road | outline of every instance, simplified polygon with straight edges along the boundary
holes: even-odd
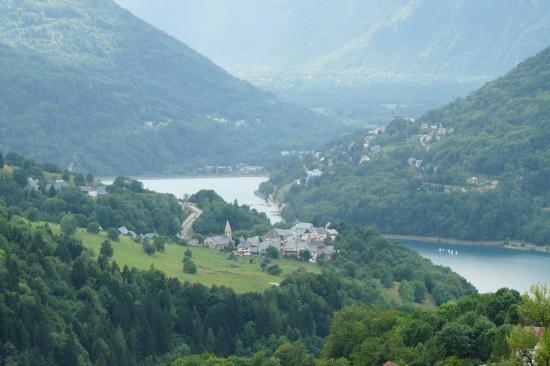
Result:
[[[185,204],[181,203],[183,209],[187,208],[192,211],[188,217],[183,221],[181,231],[179,236],[184,240],[188,240],[192,238],[193,232],[192,226],[196,219],[202,214],[202,210],[192,204],[186,203]]]

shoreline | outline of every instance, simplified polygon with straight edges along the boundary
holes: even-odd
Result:
[[[472,240],[464,240],[449,238],[426,236],[409,235],[387,234],[382,234],[386,238],[399,241],[404,240],[417,241],[430,244],[451,245],[457,245],[479,247],[498,247],[512,250],[529,251],[544,253],[550,253],[550,246],[538,246],[532,243],[514,242],[508,242],[500,240],[491,241],[487,240],[482,240],[478,241]]]
[[[144,179],[194,179],[217,178],[269,178],[269,173],[263,174],[210,174],[190,174],[168,175],[150,175],[130,176],[129,178],[137,180]],[[99,177],[95,177],[96,180],[105,181],[113,181],[117,176],[103,176]]]

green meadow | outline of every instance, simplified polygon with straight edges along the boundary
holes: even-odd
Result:
[[[197,247],[183,246],[172,243],[167,243],[165,253],[157,252],[151,257],[143,252],[141,244],[133,242],[129,237],[120,236],[119,241],[111,241],[114,252],[113,258],[121,267],[125,266],[146,270],[153,266],[168,276],[193,283],[198,283],[208,286],[214,285],[231,287],[237,292],[242,293],[252,291],[262,291],[276,283],[280,283],[286,276],[301,267],[305,268],[307,271],[319,273],[322,269],[316,264],[300,262],[296,260],[282,259],[273,260],[282,270],[281,275],[275,276],[269,275],[261,270],[259,258],[252,257],[242,257],[235,260],[230,260],[222,253],[203,247]],[[88,233],[83,229],[79,229],[75,235],[83,242],[85,247],[92,249],[97,258],[102,242],[107,239],[106,233],[94,234]],[[193,254],[192,259],[197,266],[198,270],[197,274],[183,273],[183,258],[185,249],[190,249]],[[49,224],[53,231],[59,231],[59,225]]]

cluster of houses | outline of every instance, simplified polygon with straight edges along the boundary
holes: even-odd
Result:
[[[423,161],[424,160],[413,158],[415,157],[410,157],[408,160],[409,167],[410,166],[418,168],[422,167]]]
[[[443,135],[451,134],[454,132],[454,128],[445,128],[442,124],[436,125],[438,124],[434,124],[430,125],[429,123],[425,122],[421,124],[421,129],[425,134],[430,135],[445,136]]]
[[[195,170],[195,173],[200,174],[213,174],[217,175],[232,174],[236,175],[237,174],[250,175],[259,174],[263,174],[265,171],[264,167],[260,166],[250,165],[241,164],[234,166],[210,165],[204,166]]]
[[[143,239],[153,240],[159,236],[157,233],[147,233],[139,235],[135,232],[126,228],[127,227],[123,226],[118,228],[118,232],[122,235],[124,236],[128,236],[134,239],[138,238],[139,236],[142,240]]]
[[[95,187],[89,186],[80,186],[79,189],[86,194],[91,197],[106,196],[108,193],[105,186],[99,186]],[[45,192],[49,192],[52,188],[56,191],[58,191],[64,188],[69,187],[69,183],[61,179],[57,179],[51,183],[45,184]],[[33,192],[37,192],[41,189],[40,184],[40,180],[35,178],[28,178],[26,189]]]
[[[86,194],[91,197],[105,196],[109,194],[108,193],[105,186],[99,186],[95,187],[89,186],[80,186],[79,189]]]
[[[334,246],[329,244],[334,241],[338,233],[336,230],[323,227],[316,227],[310,223],[298,223],[289,229],[285,229],[273,228],[262,237],[258,236],[246,239],[243,237],[239,238],[239,243],[234,247],[234,243],[232,239],[232,230],[229,222],[226,223],[224,235],[209,237],[204,240],[204,245],[212,249],[219,250],[225,250],[229,247],[234,248],[236,256],[261,256],[265,254],[268,248],[272,247],[279,251],[280,256],[293,256],[297,257],[302,251],[308,251],[310,255],[310,262],[316,262],[320,255],[330,259],[335,253]]]

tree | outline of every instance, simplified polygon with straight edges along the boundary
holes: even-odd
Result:
[[[0,152],[0,169],[3,169],[4,167],[4,158],[2,152]]]
[[[314,366],[315,364],[314,358],[309,353],[303,343],[286,343],[282,345],[275,351],[274,356],[275,358],[279,359],[282,366]]]
[[[88,272],[87,261],[85,257],[81,254],[74,262],[72,268],[71,275],[71,279],[73,284],[76,288],[80,288],[86,283],[88,276]]]
[[[414,287],[412,283],[408,281],[402,281],[399,286],[399,294],[401,298],[404,302],[413,302],[415,299],[415,291]]]
[[[12,174],[13,178],[18,185],[22,187],[24,187],[27,185],[28,181],[28,176],[26,171],[22,169],[15,169]]]
[[[548,366],[550,365],[550,330],[546,329],[546,331],[541,340],[539,344],[539,346],[536,352],[536,361],[537,365]]]
[[[77,186],[82,186],[86,184],[86,180],[84,175],[80,173],[79,173],[75,175],[74,180],[74,184]]]
[[[160,236],[159,236],[154,239],[153,244],[158,252],[164,252],[165,250],[165,246],[166,240],[164,237]]]
[[[511,352],[512,358],[517,360],[527,365],[534,366],[535,364],[534,354],[533,350],[538,342],[538,338],[531,330],[527,329],[522,326],[514,326],[511,331],[507,339]]]
[[[62,177],[63,181],[68,182],[70,181],[70,172],[66,170],[64,172],[63,170]]]
[[[88,173],[86,176],[86,181],[89,185],[90,184],[94,182],[94,176],[92,174]]]
[[[119,233],[117,229],[113,228],[109,228],[107,232],[107,235],[110,240],[117,241],[119,240]]]
[[[281,274],[282,273],[282,269],[276,264],[271,264],[273,265],[269,265],[266,269],[266,272],[270,275],[276,276]]]
[[[355,277],[357,270],[357,266],[354,262],[350,261],[344,263],[343,268],[345,274],[350,277]]]
[[[380,280],[382,284],[385,288],[389,288],[393,287],[394,281],[393,276],[390,271],[385,271],[382,275],[380,279]]]
[[[154,255],[156,251],[156,247],[154,245],[150,243],[149,239],[145,238],[143,241],[142,248],[143,246],[143,251],[147,254],[152,256],[153,255]]]
[[[192,274],[196,274],[197,272],[197,267],[190,257],[185,257],[184,260],[183,271],[186,273]]]
[[[96,234],[100,232],[100,227],[98,223],[94,221],[89,223],[88,222],[87,228],[87,232],[91,233]]]
[[[100,255],[105,256],[103,257],[111,258],[113,255],[113,249],[110,241],[108,240],[106,240],[102,242],[100,251]]]
[[[186,249],[184,253],[184,257],[187,258],[192,258],[193,255],[191,250],[190,249]]]
[[[73,214],[67,214],[62,217],[60,224],[61,230],[65,235],[71,235],[75,233],[77,229],[77,222]]]
[[[520,306],[520,314],[528,320],[532,325],[541,326],[546,328],[550,327],[550,292],[548,286],[540,284],[542,285],[536,285],[531,287],[530,294],[525,293],[523,297],[523,302]]]
[[[266,250],[266,257],[270,258],[275,259],[279,258],[279,251],[276,247],[272,246],[269,246]]]
[[[449,322],[443,326],[436,336],[436,341],[449,356],[453,356],[466,357],[471,352],[472,346],[472,330],[469,326],[455,322]]]
[[[304,262],[308,262],[311,258],[311,252],[308,250],[301,250],[298,256],[300,260]]]

